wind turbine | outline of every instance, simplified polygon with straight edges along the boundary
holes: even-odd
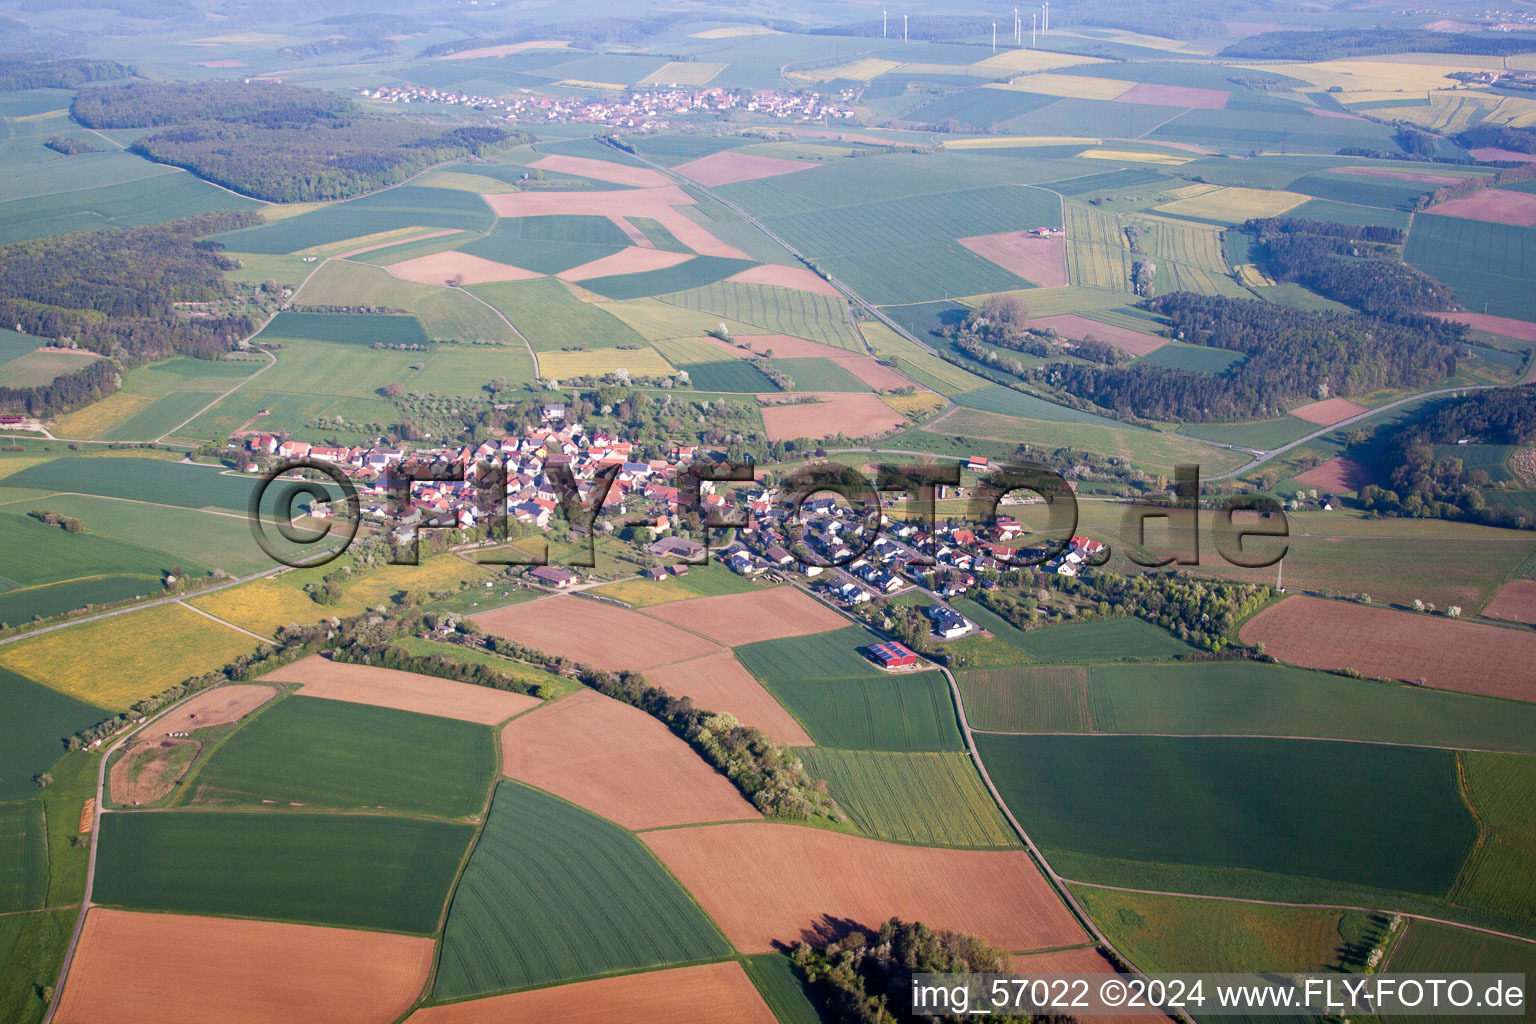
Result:
[[[904,43],[908,41],[908,30],[907,26],[908,22],[908,15],[904,13],[903,16],[903,39]]]

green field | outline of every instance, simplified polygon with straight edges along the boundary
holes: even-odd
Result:
[[[581,282],[583,288],[611,299],[623,300],[660,295],[707,286],[750,268],[754,265],[753,261],[715,256],[696,256],[675,266],[645,272],[610,276],[590,279]]]
[[[856,750],[932,751],[963,749],[949,689],[942,676],[936,672],[887,673],[875,668],[857,650],[877,640],[859,626],[811,636],[766,641],[737,648],[739,660],[798,718],[818,744]]]
[[[1179,434],[1217,442],[1264,450],[1275,449],[1318,430],[1317,425],[1293,416],[1285,416],[1280,418],[1242,423],[1181,423],[1176,429]]]
[[[41,498],[36,502],[10,506],[0,513],[0,581],[0,622],[16,625],[38,616],[46,618],[92,603],[104,603],[162,591],[162,574],[176,564],[175,556],[120,539],[99,535],[90,528],[96,524],[107,525],[111,520],[86,520],[86,531],[70,534],[56,526],[49,526],[24,513],[37,510],[69,514],[64,507],[68,499]],[[206,575],[209,568],[191,557],[182,564],[187,573]]]
[[[264,254],[288,254],[303,249],[371,235],[410,226],[478,231],[490,229],[495,219],[485,202],[474,193],[405,185],[258,226],[213,237],[231,251]]]
[[[52,492],[80,493],[190,508],[213,507],[241,512],[246,510],[252,485],[250,480],[221,472],[205,466],[192,466],[165,460],[136,457],[83,456],[69,455],[26,468],[5,478],[6,488],[28,488]]]
[[[505,315],[538,351],[556,351],[564,349],[588,349],[644,345],[644,339],[618,319],[592,304],[583,302],[558,280],[546,278],[523,282],[504,282],[472,286],[470,290]]]
[[[43,911],[0,918],[0,1017],[16,1024],[31,1024],[42,1019],[48,1005],[47,996],[58,978],[65,950],[69,943],[79,910],[76,906],[63,909]]]
[[[428,339],[419,321],[412,316],[369,314],[342,314],[282,312],[276,315],[257,338],[262,341],[300,339],[367,345],[427,345]]]
[[[814,293],[771,286],[722,281],[703,287],[666,295],[664,301],[683,308],[702,312],[761,329],[754,333],[792,335],[861,354],[865,351],[848,317],[845,305],[840,299]]]
[[[1120,429],[1133,429],[1115,420],[1054,403],[1042,398],[997,384],[954,396],[956,404],[979,410],[1024,418],[1105,426]]]
[[[299,696],[281,701],[259,715],[222,743],[185,788],[189,801],[201,805],[256,805],[272,802],[338,810],[369,810],[459,818],[479,814],[496,767],[492,730],[478,724],[355,703]]]
[[[1033,661],[1044,663],[1066,663],[1163,660],[1189,655],[1194,650],[1157,626],[1132,616],[1051,626],[1023,632],[973,600],[964,598],[952,603],[957,610],[1015,647]]]
[[[1536,290],[1531,287],[1536,275],[1536,229],[1453,217],[1422,214],[1416,216],[1404,251],[1407,262],[1452,288],[1458,301],[1467,309],[1515,319],[1536,320]]]
[[[1162,665],[1103,665],[963,671],[959,679],[970,722],[976,730],[996,732],[1084,732],[1192,735],[1254,735],[1370,740],[1401,744],[1536,753],[1536,706],[1408,686],[1353,679],[1285,666],[1243,660]]]
[[[68,737],[109,717],[108,712],[55,691],[6,669],[0,668],[0,702],[12,722],[25,723],[25,729],[8,729],[5,743],[0,746],[0,799],[8,801],[23,799],[37,793],[32,775],[48,770],[64,753],[63,741]]]
[[[1394,944],[1382,970],[1398,973],[1417,973],[1439,975],[1456,972],[1522,973],[1526,976],[1528,992],[1531,979],[1536,977],[1536,944],[1524,942],[1428,921],[1415,920],[1407,923],[1406,930]],[[1382,1018],[1397,1024],[1410,1021],[1426,1024],[1465,1024],[1466,1015],[1436,1015],[1392,1016]]]
[[[1465,784],[1481,830],[1480,842],[1465,867],[1452,895],[1453,901],[1471,909],[1529,925],[1536,920],[1536,759],[1506,754],[1469,753],[1462,756]]]
[[[490,233],[463,246],[462,252],[544,274],[555,274],[614,253],[631,244],[628,236],[606,217],[572,215],[507,218],[498,220]]]
[[[694,388],[706,392],[747,393],[767,393],[779,390],[772,381],[748,361],[726,358],[709,362],[680,364],[679,369],[686,371]]]
[[[433,996],[437,999],[454,999],[639,968],[721,958],[732,951],[707,918],[638,839],[617,826],[566,802],[505,780],[498,786],[485,827],[455,892],[445,928]]]
[[[828,747],[811,747],[798,752],[812,775],[826,781],[834,798],[856,826],[870,837],[928,846],[1003,848],[1017,845],[1017,838],[981,781],[967,753],[933,752],[904,753],[842,750]]]
[[[647,607],[697,597],[717,596],[750,592],[759,588],[714,560],[707,565],[690,567],[688,573],[682,576],[670,576],[658,581],[637,578],[606,585],[598,589],[596,593],[622,601],[634,607]]]
[[[1221,374],[1245,360],[1246,356],[1242,353],[1205,346],[1171,342],[1140,358],[1138,364],[1213,374]]]
[[[63,191],[0,203],[0,244],[76,231],[150,224],[216,210],[239,210],[257,208],[260,204],[207,183],[186,172],[156,175],[117,184]]]
[[[1142,970],[1156,972],[1322,972],[1338,967],[1345,944],[1359,940],[1372,925],[1371,916],[1362,912],[1271,906],[1125,892],[1074,886],[1073,892],[1112,943]]]
[[[1286,877],[1298,896],[1327,891],[1332,883],[1441,898],[1449,890],[1476,836],[1475,825],[1456,788],[1455,754],[1446,751],[1304,740],[1140,737],[977,735],[977,748],[1009,807],[1062,874],[1078,880],[1144,887],[1149,875],[1178,880],[1185,890],[1256,897],[1244,872]]]
[[[750,956],[745,960],[744,968],[775,1017],[782,1024],[823,1024],[823,1019],[818,1009],[819,1000],[809,983],[804,980],[785,954],[775,952]]]
[[[775,370],[787,374],[794,382],[796,391],[853,392],[869,392],[871,388],[838,363],[829,358],[782,358],[768,361]]]
[[[254,917],[425,934],[435,932],[454,876],[474,833],[474,826],[376,815],[175,810],[105,814],[99,835],[94,901],[134,909]]]
[[[42,802],[35,800],[0,803],[0,889],[0,915],[38,909],[44,905],[48,879],[47,846]]]

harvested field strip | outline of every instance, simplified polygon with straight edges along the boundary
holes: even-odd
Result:
[[[117,812],[103,816],[94,897],[99,903],[137,909],[263,918],[423,934],[435,933],[453,878],[474,833],[474,826],[366,815],[178,810],[154,812]]]
[[[1031,327],[1054,328],[1065,338],[1076,340],[1091,338],[1111,345],[1133,356],[1145,355],[1168,343],[1168,339],[1142,331],[1129,329],[1093,320],[1074,314],[1037,319],[1031,322]]]
[[[601,669],[638,671],[715,652],[720,648],[703,638],[641,614],[573,596],[557,596],[473,616],[474,623],[485,632],[501,635],[547,653],[560,655]]]
[[[1296,595],[1264,610],[1245,624],[1240,632],[1244,642],[1262,641],[1276,658],[1306,667],[1328,669],[1352,668],[1367,676],[1423,682],[1434,687],[1536,702],[1536,684],[1527,668],[1536,656],[1536,633]]]
[[[492,732],[482,725],[364,704],[297,696],[279,702],[222,743],[195,777],[189,801],[201,805],[254,805],[271,803],[344,810],[376,810],[464,819],[481,811],[495,764]]]
[[[712,916],[738,949],[754,954],[807,937],[829,917],[852,920],[869,929],[891,916],[922,921],[934,928],[975,933],[1003,949],[1035,949],[1067,946],[1082,942],[1084,934],[1024,852],[940,850],[893,844],[793,825],[764,823],[718,825],[648,832],[642,838]]]
[[[408,1024],[545,1024],[557,1020],[565,1024],[608,1024],[620,1020],[634,1024],[692,1024],[705,1011],[711,1020],[740,1024],[776,1024],[776,1019],[738,962],[728,962],[632,974],[422,1009],[408,1018]]]
[[[762,817],[734,786],[660,722],[643,711],[588,689],[511,721],[501,732],[503,774],[544,790],[631,829]]]
[[[646,611],[647,615],[703,635],[720,644],[731,647],[846,628],[848,619],[794,587],[782,586],[739,594],[697,598],[668,604]]]
[[[907,421],[873,394],[851,394],[796,392],[795,399],[814,398],[813,402],[797,401],[785,404],[765,403],[760,411],[769,440],[820,439],[837,435],[862,438],[874,436],[906,425]]]
[[[1512,580],[1501,588],[1490,603],[1484,608],[1483,615],[1509,621],[1536,625],[1536,582],[1529,580]]]
[[[424,284],[442,286],[472,284],[528,279],[540,276],[537,272],[499,263],[466,253],[450,251],[415,258],[387,265],[384,269],[397,278]]]
[[[651,169],[584,157],[557,155],[549,155],[533,162],[527,166],[562,174],[569,174],[613,183],[645,188],[670,186],[672,182],[667,176]]]
[[[716,186],[792,173],[816,167],[816,162],[783,159],[729,151],[722,151],[676,166],[673,170],[707,187]]]
[[[598,974],[729,956],[731,948],[672,878],[635,838],[611,823],[564,802],[511,782],[499,785],[484,830],[455,893],[447,921],[433,996],[441,1000],[488,994]]]
[[[1041,238],[1026,230],[958,239],[959,243],[977,254],[1027,281],[1043,287],[1059,287],[1068,285],[1066,250],[1066,240],[1064,236]]]
[[[490,725],[496,724],[540,704],[539,698],[445,679],[371,666],[346,664],[315,655],[284,666],[262,678],[266,680],[303,684],[303,696],[358,703]]]
[[[1121,222],[1115,215],[1089,209],[1076,203],[1067,203],[1066,210],[1067,255],[1069,275],[1073,284],[1129,292],[1131,255],[1125,245]]]
[[[1331,398],[1311,403],[1291,410],[1289,414],[1318,425],[1327,426],[1368,412],[1366,408],[1344,398]]]
[[[991,777],[1014,814],[1046,853],[1087,855],[1083,861],[1071,861],[1071,878],[1122,885],[1134,862],[1160,867],[1175,880],[1179,869],[1240,869],[1315,881],[1312,892],[1331,883],[1440,897],[1446,894],[1475,838],[1475,828],[1455,786],[1455,754],[1437,750],[1304,740],[1090,736],[1005,736],[982,734],[975,741]],[[1219,872],[1191,870],[1186,882],[1204,892],[1226,892],[1230,888],[1213,888]]]
[[[801,267],[786,267],[767,264],[745,270],[727,279],[729,282],[770,286],[794,289],[841,299],[841,293],[831,284],[811,270]]]
[[[434,952],[433,940],[385,933],[255,921],[128,912],[96,907],[90,909],[56,1018],[62,1024],[86,1024],[108,1019],[123,1024],[198,1024],[238,1020],[247,1024],[284,1024],[301,1018],[340,1024],[389,1024],[409,1008],[427,981]]]
[[[585,351],[541,352],[539,358],[542,372],[553,378],[562,379],[608,375],[622,368],[635,377],[672,377],[676,369],[650,346],[632,349],[602,348]]]
[[[957,752],[909,753],[850,751],[821,747],[800,752],[812,776],[826,780],[834,798],[860,830],[871,837],[927,846],[1002,848],[1018,846],[1018,841],[977,774],[967,754]]]

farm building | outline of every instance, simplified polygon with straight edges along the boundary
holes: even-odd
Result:
[[[916,654],[898,642],[889,642],[869,646],[866,650],[867,655],[877,664],[884,668],[899,668],[915,666],[917,659]]]
[[[539,566],[530,571],[529,576],[537,582],[561,589],[568,587],[580,581],[580,575],[571,569],[560,566]]]

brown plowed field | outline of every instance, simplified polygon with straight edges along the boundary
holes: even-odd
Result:
[[[1475,159],[1483,161],[1536,162],[1536,154],[1513,151],[1496,147],[1481,147],[1469,151]]]
[[[626,975],[422,1009],[408,1018],[407,1024],[591,1024],[693,1024],[705,1020],[718,1024],[775,1024],[775,1018],[739,963],[729,962]]]
[[[1441,175],[1425,172],[1393,170],[1389,168],[1352,166],[1332,169],[1331,173],[1386,178],[1424,183],[1450,185],[1459,184],[1466,180],[1464,177]]]
[[[200,741],[189,739],[160,739],[132,744],[113,764],[108,774],[111,800],[118,805],[130,806],[153,803],[167,796],[191,767],[190,760],[177,767],[173,766],[174,751],[188,745],[201,749]],[[192,757],[196,757],[199,751],[194,751]]]
[[[901,375],[898,371],[880,362],[872,356],[837,357],[836,362],[848,370],[875,391],[893,391],[906,387],[917,387],[914,382]]]
[[[774,404],[775,399],[783,400],[782,395],[760,395],[762,417],[769,440],[818,439],[840,434],[850,437],[866,437],[905,425],[908,421],[873,394],[846,394],[794,392],[794,398],[815,397],[820,401],[807,404]]]
[[[670,186],[673,182],[666,176],[650,168],[635,167],[599,159],[559,155],[549,155],[528,165],[540,169],[614,183],[646,188]]]
[[[1359,115],[1346,112],[1316,107],[1306,107],[1305,109],[1312,115],[1335,119],[1366,120],[1368,119]]]
[[[432,963],[434,940],[376,932],[268,922],[110,910],[95,906],[89,912],[55,1020],[60,1024],[287,1024],[297,1021],[323,1021],[329,1024],[386,1024],[399,1018],[420,994]]]
[[[697,707],[713,712],[729,713],[744,725],[757,728],[770,738],[790,746],[813,746],[814,742],[798,721],[775,700],[729,651],[721,651],[698,658],[653,668],[645,673],[647,680],[675,697],[690,697]]]
[[[806,268],[764,264],[741,272],[728,278],[732,282],[767,285],[798,290],[835,297],[841,296],[836,288],[818,275]]]
[[[302,696],[359,703],[493,725],[540,704],[538,698],[445,679],[378,667],[334,662],[316,655],[282,667],[263,678],[303,684]]]
[[[1424,212],[1431,214],[1452,216],[1517,226],[1536,226],[1536,194],[1497,189],[1484,189],[1431,207]]]
[[[1536,656],[1536,633],[1456,620],[1442,616],[1400,611],[1293,595],[1257,615],[1242,627],[1239,635],[1245,643],[1264,642],[1267,652],[1279,659],[1308,668],[1329,669],[1353,668],[1366,676],[1423,683],[1434,687],[1527,701],[1536,701],[1536,678],[1529,669]]]
[[[818,163],[752,155],[729,150],[719,152],[675,166],[673,170],[707,187],[782,175],[817,167]]]
[[[1033,328],[1054,327],[1062,336],[1074,340],[1081,340],[1089,336],[1136,356],[1144,355],[1168,344],[1168,338],[1107,324],[1074,314],[1066,314],[1030,320],[1029,326]]]
[[[1012,956],[1012,972],[1038,976],[1063,975],[1097,975],[1114,976],[1118,973],[1106,958],[1096,948],[1082,948],[1070,950]],[[1081,1024],[1148,1024],[1148,1018],[1136,1015],[1111,1015],[1073,1014]],[[1089,982],[1096,987],[1098,978]]]
[[[714,652],[718,647],[703,638],[639,614],[601,602],[570,596],[559,596],[498,609],[472,617],[475,624],[484,632],[497,634],[547,653],[564,656],[599,669],[645,671],[649,668]]]
[[[1488,617],[1514,622],[1536,625],[1536,581],[1526,580],[1513,580],[1502,587],[1485,609],[1483,614]]]
[[[696,201],[677,185],[662,187],[611,191],[533,192],[484,194],[483,198],[497,215],[503,217],[586,215],[607,217],[620,224],[625,217],[649,218],[660,222],[683,244],[698,254],[741,259],[749,258],[741,251],[718,240],[701,225],[682,214],[676,207],[695,205]]]
[[[1291,415],[1321,426],[1328,426],[1367,412],[1367,408],[1341,397],[1334,397],[1305,405],[1289,411]]]
[[[780,586],[775,588],[736,594],[695,598],[670,603],[647,609],[644,614],[703,635],[723,645],[733,647],[756,642],[830,631],[850,625],[848,620],[815,599],[790,586]]]
[[[1355,460],[1342,457],[1335,457],[1295,477],[1296,482],[1324,493],[1357,491],[1375,480],[1371,468]]]
[[[1230,96],[1230,91],[1143,83],[1135,86],[1115,98],[1114,102],[1169,106],[1202,109],[1224,109]]]
[[[760,813],[742,798],[735,786],[701,759],[686,743],[648,713],[590,690],[583,690],[511,722],[501,732],[504,775],[552,793],[632,830],[704,822],[761,818]]]
[[[1471,328],[1525,341],[1536,342],[1536,323],[1491,315],[1460,312],[1436,312],[1427,315],[1465,324]]]
[[[754,354],[762,355],[772,349],[775,358],[843,358],[851,355],[847,350],[787,335],[739,335],[732,338],[733,343],[746,345]],[[734,349],[736,356],[747,357],[738,349]]]
[[[163,736],[171,732],[183,732],[237,721],[275,695],[277,691],[273,687],[259,684],[236,684],[213,688],[202,692],[154,722],[143,734],[146,738]]]
[[[1066,259],[1066,238],[1060,235],[1050,238],[1037,237],[1026,231],[1014,231],[959,239],[960,244],[986,259],[1028,281],[1044,287],[1059,287],[1068,285]]]
[[[1066,946],[1084,941],[1086,936],[1024,851],[959,851],[906,846],[794,825],[749,823],[654,831],[640,836],[707,911],[738,950],[756,953],[812,935],[830,919],[847,919],[872,929],[892,916],[921,921],[934,928],[976,933],[1002,949],[1033,949]]]
[[[526,280],[543,276],[536,272],[456,251],[445,251],[387,265],[384,269],[397,278],[418,283],[445,286],[452,282],[465,285],[505,281]]]
[[[564,280],[577,282],[600,277],[639,273],[671,267],[693,258],[693,254],[675,252],[631,246],[611,254],[559,273],[555,276]]]

